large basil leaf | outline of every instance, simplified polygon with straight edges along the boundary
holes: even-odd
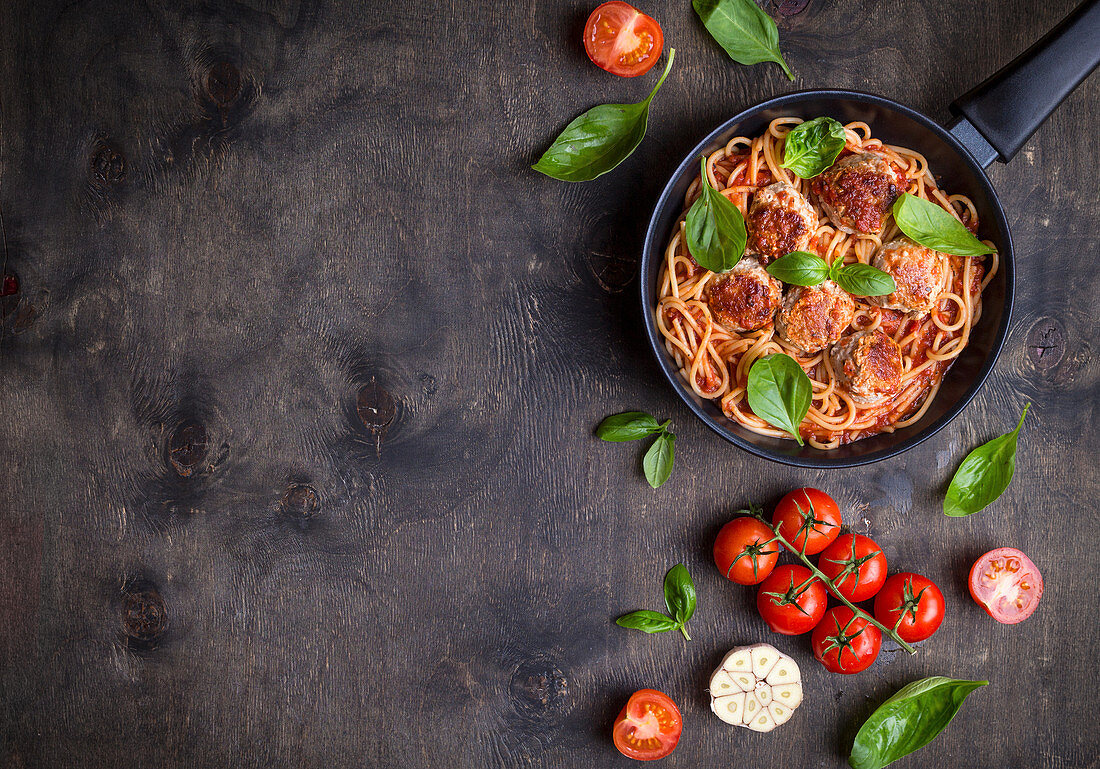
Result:
[[[980,511],[997,499],[1009,485],[1014,474],[1018,435],[1030,405],[1026,404],[1018,424],[1014,430],[991,440],[970,452],[956,472],[949,486],[944,502],[944,514],[954,517],[963,517]]]
[[[794,76],[781,54],[778,41],[778,32],[775,22],[757,6],[753,0],[693,0],[693,7],[710,34],[726,51],[731,58],[741,64],[749,65],[770,60],[779,64],[790,80],[794,80]]]
[[[746,225],[740,210],[721,193],[709,184],[705,156],[701,162],[701,193],[687,214],[685,224],[685,239],[689,252],[699,265],[715,273],[727,272],[734,267],[743,255],[747,238]]]
[[[924,746],[942,731],[955,715],[967,695],[989,682],[960,680],[937,676],[916,681],[904,687],[886,701],[870,716],[857,733],[848,762],[854,769],[879,769]]]
[[[650,103],[670,72],[676,49],[670,49],[665,70],[647,98],[638,104],[605,104],[592,108],[572,121],[532,168],[558,180],[575,182],[592,180],[613,169],[634,152],[646,133]]]
[[[643,469],[647,480],[652,488],[658,488],[666,482],[671,474],[674,458],[674,446],[675,436],[667,431],[660,434],[643,457]]]
[[[754,413],[774,426],[787,431],[793,436],[800,446],[804,444],[798,429],[812,402],[812,384],[800,365],[791,357],[782,353],[775,353],[755,361],[749,372],[747,387],[748,402]]]
[[[654,417],[644,412],[625,412],[610,416],[604,419],[598,427],[596,433],[601,440],[612,442],[621,442],[638,440],[661,431],[662,427],[658,423]]]
[[[820,174],[831,166],[846,144],[846,137],[843,125],[834,119],[826,117],[819,117],[800,124],[791,130],[785,139],[783,167],[788,168],[801,178],[810,179]]]
[[[896,289],[896,283],[890,275],[870,265],[857,262],[844,265],[835,270],[832,277],[839,286],[849,293],[859,296],[881,296],[893,293]]]
[[[785,283],[805,287],[818,285],[828,278],[830,274],[829,265],[820,256],[804,251],[794,251],[779,258],[767,265],[766,271],[774,277]]]
[[[663,587],[666,606],[670,614],[682,625],[688,621],[693,615],[696,607],[696,591],[689,573],[683,564],[677,564],[666,574]]]
[[[980,241],[960,222],[939,205],[904,192],[893,205],[893,216],[899,228],[911,239],[927,247],[943,253],[964,256],[973,256],[993,253],[994,249]]]

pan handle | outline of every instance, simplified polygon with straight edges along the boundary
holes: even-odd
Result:
[[[1086,0],[1058,26],[1001,70],[952,104],[951,111],[962,116],[950,129],[985,168],[995,159],[1008,162],[1029,138],[1060,104],[1100,63],[1100,0]]]

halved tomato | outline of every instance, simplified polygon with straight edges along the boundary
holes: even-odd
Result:
[[[1034,563],[1019,549],[1003,547],[985,553],[973,565],[969,575],[969,588],[973,599],[983,607],[991,617],[1004,624],[1015,624],[1029,617],[1036,610],[1044,588],[1043,578]]]
[[[682,731],[682,716],[676,705],[667,695],[653,689],[643,689],[632,694],[616,720],[613,731],[614,744],[623,755],[636,760],[655,760],[669,755],[677,745]]]
[[[627,3],[620,0],[614,0],[598,6],[587,19],[584,35],[585,50],[591,60],[604,70],[625,77],[635,77],[648,72],[660,58],[663,47],[663,33],[659,24],[652,18],[642,13]]]

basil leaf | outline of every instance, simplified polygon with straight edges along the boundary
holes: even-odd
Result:
[[[978,240],[964,225],[939,205],[904,192],[895,203],[892,210],[895,221],[900,229],[910,238],[920,244],[943,253],[964,256],[973,256],[993,253],[994,249]]]
[[[843,125],[834,119],[826,117],[819,117],[799,124],[786,135],[782,167],[788,168],[801,178],[810,179],[820,174],[832,165],[846,144],[846,137]]]
[[[820,256],[804,251],[794,251],[777,259],[766,266],[766,271],[774,277],[788,284],[800,286],[815,286],[821,283],[829,277],[830,272],[828,264]]]
[[[610,416],[604,419],[595,432],[600,439],[611,442],[621,442],[639,440],[662,430],[656,419],[647,413],[634,411],[622,413]]]
[[[666,575],[663,584],[665,603],[670,615],[674,617],[680,625],[684,624],[693,616],[696,605],[696,591],[691,577],[686,568],[683,564],[676,564]]]
[[[675,436],[666,431],[660,434],[643,457],[643,469],[647,480],[654,489],[658,488],[666,482],[670,476],[673,465]]]
[[[855,769],[879,769],[924,746],[942,731],[952,719],[967,696],[977,688],[987,685],[989,681],[966,681],[937,676],[916,681],[904,687],[886,701],[870,716],[857,733],[848,762]]]
[[[650,103],[668,75],[674,59],[675,49],[670,49],[665,70],[647,98],[638,104],[605,104],[592,108],[572,121],[532,168],[553,178],[569,182],[590,181],[613,169],[633,153],[645,135]]]
[[[757,360],[749,371],[747,393],[749,404],[755,414],[773,425],[790,433],[801,447],[805,443],[797,430],[809,408],[812,398],[812,386],[808,377],[796,361],[785,353],[776,353]]]
[[[859,296],[881,296],[893,293],[896,289],[896,284],[893,278],[887,273],[867,264],[856,262],[839,267],[835,272],[833,278],[838,285],[849,293]]]
[[[1011,482],[1014,472],[1018,435],[1030,406],[1028,403],[1024,408],[1018,424],[1014,430],[991,440],[970,452],[957,470],[949,486],[944,502],[944,514],[953,517],[963,517],[980,511],[997,499]]]
[[[794,76],[781,54],[778,42],[778,32],[775,22],[757,6],[753,0],[693,0],[693,7],[709,33],[725,50],[732,59],[741,64],[749,65],[767,61],[778,63],[791,81]]]
[[[685,223],[685,234],[688,250],[699,265],[715,273],[727,272],[734,267],[743,255],[747,236],[745,222],[740,210],[721,193],[708,184],[706,169],[706,157],[701,160],[701,194],[688,212]]]
[[[615,620],[616,624],[629,629],[635,629],[647,633],[664,632],[677,629],[678,625],[677,621],[661,613],[647,610],[640,610],[625,615]]]

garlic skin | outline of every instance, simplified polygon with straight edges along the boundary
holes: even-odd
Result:
[[[788,721],[803,699],[800,670],[794,661],[769,644],[757,644],[735,648],[728,653],[711,677],[709,688],[712,711],[722,720],[730,724],[761,732],[768,732]]]

